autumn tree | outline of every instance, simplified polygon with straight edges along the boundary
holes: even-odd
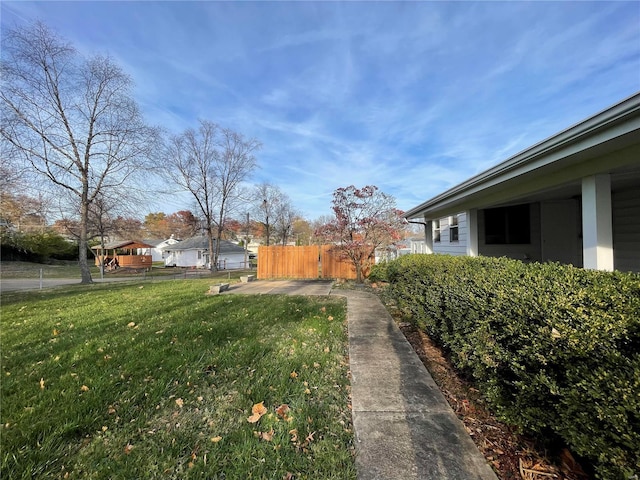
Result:
[[[0,195],[0,212],[4,221],[12,225],[15,230],[23,232],[43,232],[47,226],[49,214],[51,208],[49,199],[43,195],[31,196],[19,193],[14,194],[4,191]]]
[[[311,244],[311,240],[313,233],[311,225],[305,218],[298,216],[294,220],[292,227],[292,234],[296,239],[296,245],[307,245]]]
[[[2,38],[2,49],[0,107],[3,120],[0,130],[1,137],[29,167],[30,171],[46,179],[52,187],[71,193],[76,199],[72,207],[77,209],[80,226],[79,239],[79,261],[82,283],[92,283],[87,256],[90,208],[102,192],[124,188],[151,153],[155,144],[155,131],[146,125],[131,92],[132,80],[109,56],[96,55],[86,58],[81,55],[68,43],[40,22],[27,26],[5,31]]]
[[[174,235],[173,236],[178,239],[185,239],[193,236],[197,233],[199,226],[199,221],[190,210],[181,210],[167,216],[166,219],[168,227],[168,236]]]
[[[389,246],[401,239],[403,228],[402,212],[396,209],[395,200],[392,196],[379,191],[377,186],[366,186],[360,189],[353,186],[338,189],[333,193],[332,208],[335,216],[317,232],[325,241],[334,244],[333,250],[343,258],[350,261],[356,270],[356,281],[361,284],[363,280],[363,273],[373,260],[376,249]]]
[[[229,129],[223,128],[209,121],[201,120],[198,130],[187,129],[181,135],[172,136],[165,148],[166,166],[166,173],[176,185],[187,191],[193,196],[203,220],[203,227],[208,237],[211,270],[216,269],[219,253],[219,242],[213,239],[222,239],[224,228],[224,220],[238,204],[243,192],[242,185],[257,166],[257,162],[254,154],[260,147],[260,143],[254,139],[249,139]]]
[[[168,227],[167,216],[164,212],[151,212],[146,215],[144,219],[144,227],[149,237],[158,238],[164,238],[169,236],[168,231],[169,231]]]

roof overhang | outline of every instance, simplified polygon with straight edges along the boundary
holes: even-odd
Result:
[[[631,176],[640,177],[640,92],[625,100],[513,156],[501,163],[471,178],[406,212],[403,216],[408,219],[435,219],[473,208],[484,208],[526,197],[539,192],[577,181],[586,176],[609,173],[617,177]]]
[[[153,245],[148,244],[140,241],[132,240],[125,241],[121,241],[111,242],[105,244],[104,249],[127,249],[150,248],[154,248]],[[91,246],[91,250],[98,250],[102,249],[102,245]]]

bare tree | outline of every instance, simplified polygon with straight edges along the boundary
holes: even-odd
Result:
[[[222,239],[225,218],[236,205],[243,191],[242,185],[257,166],[254,154],[260,147],[260,143],[254,139],[249,139],[229,129],[222,128],[211,122],[201,119],[198,130],[188,129],[181,134],[171,138],[166,147],[166,173],[179,187],[191,193],[203,218],[203,225],[208,237],[211,270],[216,269],[219,255],[219,242],[213,239]]]
[[[47,179],[50,183],[75,197],[80,221],[79,256],[82,283],[92,283],[87,256],[87,248],[90,207],[102,193],[122,188],[133,176],[152,152],[156,131],[145,124],[131,93],[132,81],[109,56],[96,55],[89,58],[82,58],[74,48],[41,22],[28,27],[9,30],[3,35],[2,88],[0,92],[0,105],[3,121],[0,129],[1,137],[17,151],[33,171]]]
[[[269,247],[272,237],[282,238],[283,229],[286,223],[285,218],[289,212],[293,208],[289,198],[278,186],[265,182],[255,186],[253,197],[254,208],[253,209],[253,216],[255,220],[262,224],[264,230],[265,244]]]
[[[283,246],[286,245],[288,239],[292,232],[293,225],[295,220],[298,216],[298,212],[296,211],[290,198],[285,194],[283,194],[275,209],[275,223],[274,221],[275,232],[277,236],[281,241]]]

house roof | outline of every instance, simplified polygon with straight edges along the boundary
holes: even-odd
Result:
[[[157,239],[144,239],[143,241],[155,247],[157,247],[161,244],[165,243],[166,242],[171,242],[176,243],[180,241],[176,239],[172,238],[165,239],[159,238],[161,239],[155,238]]]
[[[605,110],[538,143],[511,157],[499,164],[467,180],[407,211],[403,217],[435,219],[471,208],[480,208],[498,204],[544,190],[575,182],[585,176],[608,173],[621,177],[640,176],[640,92]]]
[[[144,242],[136,240],[121,240],[119,241],[109,242],[105,243],[105,249],[126,249],[149,248],[153,248],[153,245],[148,244]],[[91,246],[91,250],[99,250],[103,247],[101,245]]]
[[[166,251],[185,250],[208,250],[209,246],[208,241],[208,237],[203,235],[198,235],[172,245],[162,247],[162,249]],[[222,240],[220,243],[220,254],[244,253],[244,249],[241,247],[228,241]],[[217,241],[214,238],[214,243]]]

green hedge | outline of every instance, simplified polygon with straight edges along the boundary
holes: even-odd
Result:
[[[503,258],[480,257],[476,258],[435,255],[408,255],[385,265],[375,276],[387,276],[392,294],[417,325],[449,351],[456,367],[472,376],[485,397],[501,418],[525,431],[545,436],[552,432],[562,438],[573,451],[591,461],[599,479],[626,479],[640,473],[640,274],[592,271],[554,263],[530,264]]]

